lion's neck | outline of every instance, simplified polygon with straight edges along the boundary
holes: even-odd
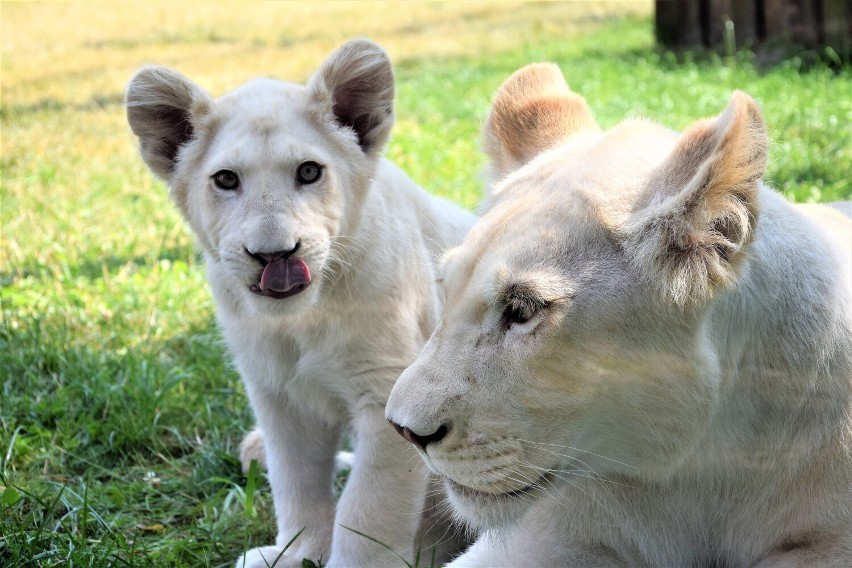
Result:
[[[737,286],[719,298],[705,323],[721,364],[722,382],[720,411],[708,436],[703,451],[712,452],[719,461],[735,461],[744,467],[756,467],[766,460],[795,466],[793,456],[807,456],[814,450],[847,444],[849,432],[843,430],[852,409],[852,355],[846,347],[852,339],[852,308],[848,292],[836,290],[839,278],[831,272],[839,269],[824,244],[805,226],[809,223],[778,197],[768,196],[759,224],[759,236],[752,245],[750,263]]]

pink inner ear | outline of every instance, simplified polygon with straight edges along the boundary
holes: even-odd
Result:
[[[288,292],[299,286],[303,286],[311,283],[311,276],[309,268],[301,258],[293,257],[284,258],[282,257],[266,264],[262,273],[259,284],[259,288],[263,291],[270,291],[282,293]]]

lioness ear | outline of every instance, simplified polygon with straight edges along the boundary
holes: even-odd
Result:
[[[377,154],[387,141],[393,122],[394,76],[389,58],[381,47],[367,39],[356,39],[346,43],[329,57],[311,79],[308,85],[313,100],[327,112],[331,112],[338,124],[352,129],[357,136],[358,143],[365,153]]]
[[[164,67],[150,66],[140,70],[129,83],[126,95],[126,112],[130,127],[139,140],[142,157],[153,172],[167,182],[174,169],[179,148],[193,137],[196,121],[210,110],[211,98],[180,73]]]
[[[717,289],[729,286],[734,282],[746,248],[752,239],[757,220],[757,197],[760,183],[765,171],[768,141],[765,125],[757,104],[744,93],[737,91],[732,96],[726,110],[715,119],[698,122],[685,132],[668,159],[652,178],[647,189],[647,202],[636,212],[628,225],[625,246],[635,263],[663,288],[666,294],[678,305],[707,301]]]
[[[495,95],[483,133],[485,151],[490,156],[492,172],[498,179],[520,167],[542,152],[575,133],[585,130],[598,131],[599,127],[592,116],[585,100],[580,96],[570,91],[557,65],[548,63],[529,64],[515,72],[501,86]]]

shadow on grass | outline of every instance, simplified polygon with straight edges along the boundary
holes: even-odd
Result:
[[[84,102],[72,103],[55,97],[46,97],[27,104],[4,104],[0,109],[0,119],[13,119],[19,116],[26,116],[37,113],[48,112],[72,112],[77,113],[102,110],[118,106],[124,106],[124,94],[117,91],[112,93],[94,96]]]
[[[77,264],[63,265],[63,272],[73,278],[82,278],[92,280],[102,278],[106,275],[114,275],[123,270],[149,267],[158,261],[166,260],[171,262],[184,261],[194,257],[196,262],[200,264],[200,253],[188,253],[186,246],[177,246],[160,249],[156,255],[136,255],[131,257],[112,255],[96,259],[87,259]],[[50,279],[56,274],[56,270],[50,266],[31,259],[29,263],[12,267],[6,266],[7,270],[0,271],[0,286],[10,286],[17,280],[29,278]]]

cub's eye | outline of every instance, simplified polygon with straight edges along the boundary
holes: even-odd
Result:
[[[531,304],[525,303],[511,303],[504,309],[503,317],[507,325],[510,326],[513,324],[521,324],[525,323],[535,315],[535,308]]]
[[[297,172],[297,181],[302,184],[305,185],[311,184],[317,181],[321,176],[322,170],[322,166],[312,161],[308,161],[299,165]]]
[[[235,190],[239,185],[239,177],[235,172],[228,170],[220,170],[212,176],[215,185],[219,188],[225,190]]]

